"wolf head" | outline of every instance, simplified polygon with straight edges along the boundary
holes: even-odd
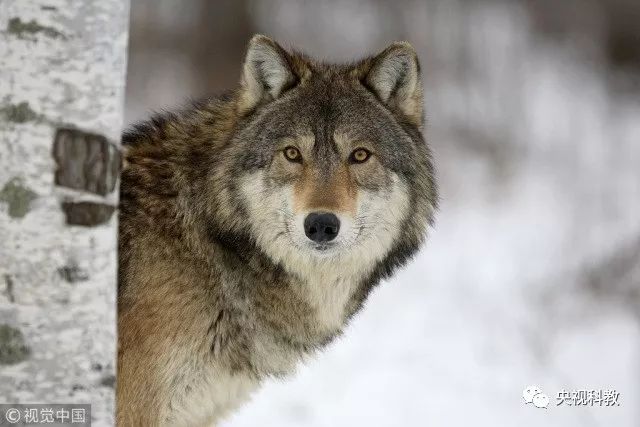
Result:
[[[430,152],[421,134],[423,126],[423,94],[416,53],[408,43],[394,43],[376,56],[348,65],[331,65],[317,62],[301,54],[288,52],[266,36],[255,36],[249,44],[237,104],[238,123],[223,155],[232,160],[231,167],[219,171],[218,181],[231,182],[224,192],[229,195],[229,212],[234,212],[229,221],[244,229],[267,255],[290,271],[304,274],[322,268],[349,268],[355,273],[377,268],[384,274],[413,254],[423,239],[427,225],[431,221],[437,198]]]

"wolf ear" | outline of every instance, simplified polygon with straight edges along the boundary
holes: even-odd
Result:
[[[242,89],[242,109],[246,111],[253,108],[262,102],[276,99],[285,90],[297,81],[290,65],[290,58],[286,51],[274,41],[264,35],[256,35],[250,40],[244,64],[241,83]]]
[[[397,42],[392,44],[374,58],[370,69],[365,78],[365,83],[384,104],[401,112],[414,124],[421,128],[423,124],[423,96],[419,62],[414,48],[407,42]]]

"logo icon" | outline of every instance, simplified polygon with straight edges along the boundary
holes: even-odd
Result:
[[[540,388],[536,386],[529,386],[524,389],[522,394],[525,404],[533,403],[534,406],[538,408],[542,408],[546,409],[550,401],[548,396],[542,392]]]
[[[20,410],[19,410],[15,408],[10,408],[6,411],[5,416],[5,418],[9,423],[14,424],[20,421],[21,415]]]

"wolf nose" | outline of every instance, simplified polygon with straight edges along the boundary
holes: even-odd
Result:
[[[329,213],[311,213],[304,219],[304,227],[306,236],[313,241],[318,243],[331,241],[339,234],[340,222],[336,215]]]

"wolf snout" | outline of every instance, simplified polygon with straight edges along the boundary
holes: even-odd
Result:
[[[318,243],[327,242],[335,239],[338,234],[340,227],[340,222],[337,216],[331,213],[324,213],[318,212],[316,213],[311,213],[304,219],[304,227],[306,236],[313,241]]]

